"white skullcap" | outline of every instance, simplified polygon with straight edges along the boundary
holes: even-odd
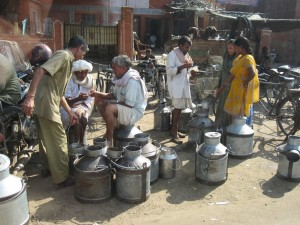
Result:
[[[78,60],[74,62],[73,61],[72,72],[81,71],[88,70],[88,72],[90,72],[94,69],[93,68],[92,64],[84,60]]]

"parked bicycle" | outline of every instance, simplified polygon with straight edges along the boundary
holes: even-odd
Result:
[[[275,78],[281,82],[266,81],[265,79],[260,77],[260,83],[265,89],[266,87],[265,95],[261,95],[258,103],[266,114],[266,117],[270,119],[276,119],[278,126],[283,133],[287,136],[293,134],[297,131],[300,124],[298,121],[299,113],[300,113],[299,108],[300,90],[291,88],[295,79],[291,77],[279,76]]]
[[[91,63],[98,66],[98,70],[97,73],[95,90],[101,92],[109,93],[113,92],[114,85],[112,82],[112,81],[114,78],[114,76],[112,68],[108,65],[97,63],[89,61]]]

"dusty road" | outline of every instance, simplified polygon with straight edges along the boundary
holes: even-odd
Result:
[[[277,165],[277,154],[274,147],[282,143],[283,137],[278,135],[275,122],[268,120],[260,113],[255,113],[254,124],[255,133],[254,144],[254,153],[251,159],[229,159],[228,174],[228,180],[220,186],[207,186],[196,181],[194,173],[195,161],[195,148],[186,145],[187,138],[183,139],[185,144],[176,146],[169,139],[168,132],[158,132],[153,130],[153,112],[156,107],[156,100],[151,99],[144,118],[138,123],[142,132],[149,133],[152,139],[159,141],[164,146],[174,147],[183,166],[177,171],[175,179],[160,179],[151,186],[151,196],[147,201],[141,204],[128,204],[119,201],[114,197],[106,203],[98,204],[82,204],[74,199],[74,187],[57,190],[52,185],[51,178],[40,179],[37,165],[33,163],[29,164],[26,171],[28,178],[28,198],[32,225],[40,225],[61,224],[65,225],[74,224],[97,225],[95,224],[128,225],[155,224],[160,225],[224,224],[229,225],[255,225],[259,224],[270,225],[283,225],[300,224],[299,206],[300,202],[300,189],[297,182],[289,182],[276,177]],[[89,126],[88,143],[92,145],[92,139],[104,134],[104,126],[99,118],[97,113],[93,113]]]

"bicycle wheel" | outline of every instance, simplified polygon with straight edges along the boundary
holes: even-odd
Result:
[[[293,134],[297,131],[297,117],[298,103],[300,96],[299,94],[297,94],[293,96],[286,97],[279,101],[276,108],[276,120],[279,127],[282,132],[287,136]]]
[[[270,108],[275,105],[277,100],[282,98],[282,96],[280,96],[282,87],[279,85],[267,84],[266,87],[266,97],[268,104]],[[271,81],[269,82],[273,82],[275,81]]]

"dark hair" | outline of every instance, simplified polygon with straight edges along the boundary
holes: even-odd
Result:
[[[192,45],[192,42],[190,37],[185,36],[181,36],[179,40],[178,41],[178,45],[183,45],[187,43],[190,45]]]
[[[82,36],[76,35],[74,36],[70,39],[68,44],[68,48],[77,48],[81,46],[83,47],[81,48],[84,52],[88,52],[89,50],[88,46],[85,39]]]
[[[253,53],[253,51],[251,47],[250,48],[250,43],[248,39],[245,37],[241,37],[243,36],[239,37],[235,40],[234,45],[239,46],[237,47],[241,47],[246,50],[247,53],[252,55]]]

